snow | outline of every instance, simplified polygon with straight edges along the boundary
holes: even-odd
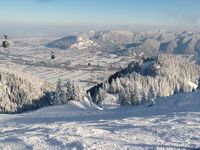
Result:
[[[74,49],[84,49],[94,47],[98,47],[97,43],[93,42],[93,41],[83,37],[78,37],[78,39],[76,43],[70,46],[72,47],[69,48]]]
[[[200,52],[200,32],[180,32],[158,31],[134,32],[123,30],[111,30],[109,31],[92,31],[79,34],[75,36],[68,36],[61,39],[56,40],[49,42],[48,46],[52,48],[71,49],[78,49],[82,50],[87,49],[97,49],[101,51],[107,52],[119,55],[129,55],[140,54],[140,58],[142,56],[154,55],[160,52],[174,53],[183,54],[192,54],[198,56]]]
[[[66,36],[68,37],[64,37],[64,38],[53,41],[47,44],[48,47],[53,48],[68,49],[83,49],[95,47],[98,47],[98,44],[94,42],[87,37],[79,36]]]
[[[126,65],[134,59],[122,56],[120,57],[113,57],[113,54],[102,53],[102,52],[95,49],[93,50],[96,52],[92,52],[88,49],[70,49],[64,50],[53,48],[46,47],[46,43],[48,43],[58,38],[59,37],[38,37],[16,38],[14,39],[10,37],[9,41],[10,43],[10,47],[6,49],[0,48],[0,57],[1,61],[0,63],[0,67],[7,68],[18,71],[27,73],[45,80],[52,83],[56,83],[59,78],[66,80],[73,80],[81,86],[87,88],[95,85],[95,82],[101,82],[104,77],[105,79],[105,73],[104,75],[106,65],[111,63],[118,68],[109,70],[109,75],[119,70],[120,66]],[[53,51],[56,57],[55,60],[51,60],[51,51]],[[98,76],[94,78],[94,82],[91,82],[91,76],[98,73]],[[87,66],[90,60],[91,66]]]
[[[199,109],[200,105],[200,91],[192,93],[180,94],[158,100],[154,106],[150,107],[144,105],[132,107],[121,107],[117,106],[111,109],[109,105],[102,110],[92,106],[86,101],[80,102],[74,101],[62,106],[57,106],[45,108],[32,112],[16,115],[0,115],[0,149],[63,149],[139,149],[187,149],[200,147],[200,113]]]
[[[18,71],[14,71],[10,70],[7,68],[1,68],[0,66],[0,113],[11,113],[22,112],[28,109],[24,107],[26,106],[27,107],[31,105],[33,106],[34,104],[38,103],[42,104],[42,100],[42,98],[47,97],[45,93],[49,93],[55,89],[54,86],[40,79],[26,74]],[[43,103],[47,103],[47,99]]]
[[[146,105],[127,107],[120,107],[116,104],[117,98],[113,95],[107,96],[105,102],[102,107],[97,106],[86,99],[80,102],[76,101],[70,101],[67,105],[59,106],[47,107],[33,112],[11,115],[0,114],[0,150],[19,149],[82,149],[139,149],[187,149],[200,147],[200,98],[200,91],[192,93],[180,94],[169,97],[162,98],[155,103],[151,108]],[[37,37],[15,39],[9,40],[11,44],[10,48],[6,49],[0,48],[0,56],[1,60],[0,67],[6,67],[17,72],[21,71],[43,79],[52,83],[56,82],[58,78],[65,79],[75,80],[75,82],[84,87],[94,86],[90,82],[90,76],[94,73],[99,75],[99,83],[105,76],[105,66],[110,63],[114,63],[118,65],[126,65],[135,58],[134,57],[118,56],[112,53],[104,53],[104,49],[98,50],[94,48],[93,54],[87,49],[81,49],[104,40],[113,41],[117,43],[126,43],[142,41],[153,38],[153,42],[142,44],[144,48],[149,44],[155,46],[154,41],[159,34],[154,32],[129,33],[116,31],[111,33],[107,32],[99,33],[100,37],[93,43],[89,43],[93,40],[84,37],[73,40],[67,44],[72,45],[76,44],[74,49],[61,50],[56,48],[48,48],[44,45],[58,38],[59,37],[35,38]],[[50,56],[52,49],[56,55],[56,60],[50,60]],[[163,37],[159,40],[164,41],[171,40],[171,36]],[[62,45],[66,47],[64,39],[62,44],[58,42],[58,46]],[[92,31],[90,36],[96,35],[96,31]],[[89,60],[93,66],[86,66]],[[110,74],[119,70],[109,70]],[[101,67],[94,67],[98,63]],[[177,32],[172,34],[180,36]],[[192,46],[193,47],[194,42],[190,42]],[[189,83],[192,88],[194,84]],[[139,54],[144,54],[141,50]],[[197,44],[196,49],[199,49]],[[184,37],[189,35],[182,35]]]
[[[193,88],[194,90],[198,88],[198,85],[190,81],[188,81],[188,83],[192,90]]]

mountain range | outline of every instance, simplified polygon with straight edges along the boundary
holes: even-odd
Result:
[[[156,31],[137,32],[125,31],[121,31],[116,30],[112,31],[93,31],[82,33],[78,35],[69,36],[50,42],[46,44],[47,47],[63,49],[90,49],[95,52],[96,50],[115,54],[120,55],[130,56],[134,55],[141,56],[149,56],[156,55],[160,53],[169,53],[187,55],[192,55],[199,63],[200,47],[200,33],[196,32],[191,32],[187,31],[181,32]]]

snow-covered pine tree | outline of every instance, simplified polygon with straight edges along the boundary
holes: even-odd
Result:
[[[130,96],[131,98],[130,92],[126,89],[122,88],[118,95],[119,103],[122,105],[131,105]]]
[[[66,80],[68,81],[65,81],[63,86],[66,94],[66,97],[64,97],[68,100],[66,101],[73,100],[75,96],[75,88],[74,84],[72,84],[70,80]]]
[[[63,82],[59,79],[57,83],[57,86],[53,102],[53,104],[58,105],[66,104],[69,100],[75,100],[79,101],[83,99],[84,97],[84,93],[82,89],[78,86],[76,87],[73,82],[69,81],[70,80],[64,81]]]
[[[109,88],[109,92],[113,94],[116,94],[116,83],[114,79],[111,83],[110,87]]]
[[[74,98],[73,99],[77,101],[79,101],[83,100],[85,95],[88,95],[84,92],[83,88],[82,90],[80,86],[76,86],[74,92]],[[91,96],[90,95],[90,97],[91,97]]]
[[[96,97],[96,101],[94,101],[98,104],[99,104],[105,99],[106,93],[105,89],[99,88],[98,93]]]
[[[120,92],[123,87],[121,84],[120,79],[118,78],[116,78],[116,92]]]
[[[131,105],[135,105],[139,103],[137,102],[138,100],[138,95],[136,94],[138,94],[136,90],[137,89],[132,89],[129,91],[130,95],[130,101]]]
[[[199,90],[200,88],[200,77],[198,80],[198,85],[197,89]]]
[[[155,89],[151,86],[149,91],[148,98],[148,107],[150,107],[154,105],[155,103],[155,101],[154,101],[156,97]]]
[[[66,94],[64,90],[64,88],[60,79],[60,77],[57,82],[57,85],[55,94],[52,104],[55,105],[60,105],[64,103],[65,103],[66,99],[65,94]]]

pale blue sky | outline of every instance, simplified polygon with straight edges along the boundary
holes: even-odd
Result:
[[[54,26],[53,29],[55,30],[57,26],[71,26],[75,25],[79,26],[88,25],[98,26],[115,25],[179,25],[200,25],[200,0],[1,0],[0,9],[0,32],[9,30],[14,29],[17,31],[19,27],[29,30],[29,28],[34,31],[39,30],[44,30],[44,25]],[[38,27],[42,25],[42,28]],[[48,29],[52,31],[52,28]]]
[[[199,24],[200,18],[200,0],[2,0],[0,7],[0,21],[7,23],[23,23],[46,24],[65,24],[104,25],[118,24],[122,25],[131,24],[146,24],[150,25],[159,24],[168,24],[172,25],[183,24]]]

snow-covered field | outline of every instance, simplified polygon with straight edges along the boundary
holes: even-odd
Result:
[[[101,109],[85,100],[80,103],[75,101],[63,106],[57,106],[45,108],[36,111],[15,115],[0,114],[0,150],[19,149],[46,149],[87,149],[142,149],[190,149],[200,147],[200,91],[189,94],[181,94],[172,96],[168,98],[163,98],[157,102],[157,104],[151,107],[144,105],[132,107],[123,107],[106,105]],[[19,70],[41,78],[54,83],[60,78],[73,80],[84,87],[89,87],[105,79],[108,75],[118,70],[118,68],[107,71],[107,67],[109,63],[127,65],[133,58],[122,56],[119,57],[112,54],[106,54],[98,52],[92,53],[87,49],[75,49],[65,50],[46,48],[44,45],[50,41],[58,38],[48,38],[33,38],[22,38],[12,39],[10,48],[6,49],[0,48],[0,66],[8,68],[15,71]],[[51,51],[54,51],[57,59],[51,60]],[[92,65],[88,66],[89,61]]]
[[[26,113],[18,115],[0,115],[0,149],[6,150],[11,149],[69,149],[75,149],[79,150],[84,149],[151,149],[190,149],[200,147],[200,113],[199,109],[200,105],[200,91],[190,94],[181,94],[168,98],[164,98],[155,105],[149,108],[145,105],[134,107],[114,107],[104,106],[104,110],[101,110],[86,101],[80,102],[71,102],[66,105],[46,108],[33,112]]]
[[[59,37],[28,37],[26,38],[21,38],[9,39],[11,46],[7,49],[0,48],[0,57],[1,61],[0,66],[12,69],[21,71],[41,78],[53,83],[57,82],[58,78],[64,79],[68,79],[73,80],[84,87],[90,87],[94,85],[98,82],[100,82],[108,77],[108,75],[119,70],[120,63],[122,67],[127,65],[133,58],[127,57],[118,57],[112,54],[104,54],[98,51],[91,53],[89,49],[67,49],[65,50],[53,48],[48,48],[44,45],[49,42],[58,38]],[[116,65],[118,68],[114,68],[109,70],[109,72],[106,71],[111,64]],[[51,60],[51,51],[53,51],[56,57],[56,60]],[[87,66],[89,62],[92,66]]]

